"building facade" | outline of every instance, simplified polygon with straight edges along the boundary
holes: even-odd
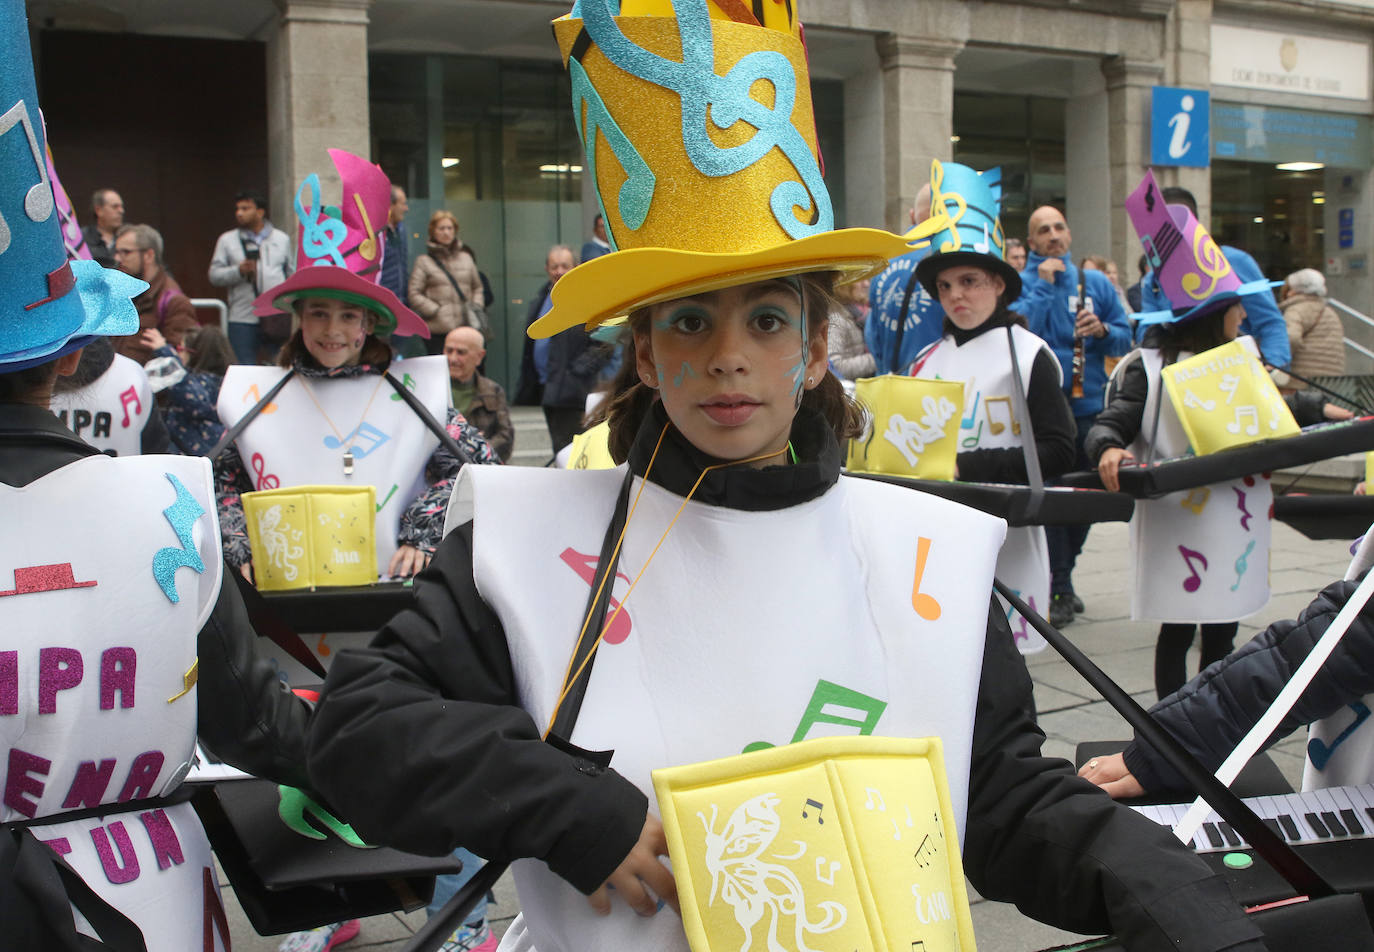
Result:
[[[802,0],[822,149],[838,224],[905,229],[912,196],[928,178],[932,158],[1003,169],[1005,232],[1021,236],[1032,208],[1049,202],[1063,208],[1074,231],[1074,254],[1102,253],[1118,261],[1124,284],[1133,280],[1140,249],[1122,205],[1165,138],[1193,164],[1154,167],[1161,182],[1191,188],[1218,239],[1249,249],[1272,278],[1306,265],[1324,269],[1333,296],[1368,314],[1374,309],[1370,120],[1374,0],[858,0]],[[423,252],[427,215],[440,207],[453,211],[493,288],[496,329],[487,364],[499,380],[514,384],[526,306],[543,282],[543,253],[555,242],[580,247],[597,209],[572,121],[567,83],[547,22],[568,10],[568,0],[244,0],[231,4],[189,4],[175,0],[34,0],[29,7],[54,158],[76,201],[100,184],[123,188],[134,221],[161,216],[187,224],[167,239],[172,268],[195,293],[216,232],[231,226],[231,191],[255,175],[268,184],[275,221],[290,230],[295,187],[309,171],[327,172],[324,150],[332,145],[371,155],[411,196],[411,256]],[[161,140],[159,162],[139,162],[133,145],[111,159],[108,99],[103,119],[74,107],[75,93],[121,77],[119,64],[135,57],[146,63],[170,58],[186,71],[172,90],[166,80],[120,119],[130,141]],[[198,96],[209,116],[232,105],[234,149],[215,145],[209,129],[179,143],[192,153],[218,151],[220,162],[178,162],[175,129],[159,102],[187,111]]]

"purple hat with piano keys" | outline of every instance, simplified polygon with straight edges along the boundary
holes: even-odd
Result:
[[[46,363],[85,345],[93,337],[133,334],[139,330],[139,318],[131,299],[149,286],[121,272],[105,269],[93,261],[68,261],[44,149],[45,138],[38,106],[25,8],[23,0],[0,0],[0,39],[8,53],[0,70],[0,286],[4,287],[0,315],[0,372],[11,372]]]
[[[340,177],[343,200],[339,206],[323,206],[320,178],[316,173],[305,177],[294,198],[294,207],[298,219],[297,270],[285,281],[256,299],[254,311],[260,317],[291,311],[294,302],[311,297],[335,298],[366,307],[378,320],[373,333],[384,338],[387,334],[430,336],[427,323],[379,283],[385,247],[379,230],[387,227],[392,184],[380,167],[359,156],[339,149],[329,149],[328,153]]]
[[[1139,313],[1132,316],[1140,324],[1179,323],[1222,310],[1242,296],[1271,288],[1276,284],[1265,280],[1243,283],[1225,258],[1220,248],[1186,206],[1165,203],[1151,171],[1147,170],[1145,178],[1124,203],[1160,288],[1173,307],[1169,310]]]

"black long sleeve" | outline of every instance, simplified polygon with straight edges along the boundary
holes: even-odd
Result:
[[[1090,429],[1085,441],[1085,455],[1095,466],[1104,451],[1110,447],[1126,448],[1132,444],[1142,428],[1149,383],[1144,364],[1140,357],[1140,351],[1124,357],[1125,365],[1118,369],[1106,392],[1106,405]]]
[[[332,664],[311,732],[308,755],[311,777],[317,788],[368,841],[426,855],[442,855],[461,845],[484,857],[539,858],[577,889],[591,893],[619,865],[636,841],[647,813],[647,798],[622,775],[544,742],[538,726],[518,704],[514,673],[501,623],[476,590],[472,575],[470,523],[449,533],[416,583],[416,607],[394,618],[365,650],[341,653]],[[366,764],[385,764],[385,769],[366,769]]]
[[[1051,352],[1042,348],[1035,356],[1028,385],[1027,406],[1035,435],[1036,450],[1044,479],[1051,479],[1069,470],[1075,462],[1075,426],[1068,402],[1059,383],[1059,369],[1057,360]],[[963,451],[956,456],[959,480],[1025,485],[1028,481],[1024,452],[1020,447]]]

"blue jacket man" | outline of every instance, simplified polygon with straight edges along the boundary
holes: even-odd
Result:
[[[1104,359],[1125,355],[1132,347],[1132,330],[1114,287],[1102,271],[1083,271],[1085,296],[1093,302],[1091,314],[1079,304],[1080,271],[1070,259],[1071,233],[1060,210],[1044,205],[1033,212],[1028,223],[1028,255],[1026,268],[1021,272],[1023,292],[1011,308],[1026,317],[1030,331],[1045,340],[1059,360],[1063,373],[1063,386],[1077,425],[1077,469],[1091,468],[1083,449],[1084,439],[1103,406],[1107,372]],[[1051,567],[1051,599],[1049,619],[1057,628],[1069,623],[1085,608],[1072,589],[1071,573],[1088,534],[1088,526],[1049,526],[1046,531]],[[1083,337],[1082,397],[1071,397],[1075,335]]]
[[[870,312],[864,326],[865,345],[875,359],[877,373],[904,373],[922,349],[942,336],[944,312],[937,300],[929,295],[915,276],[915,266],[931,252],[928,246],[890,260],[887,268],[871,281],[869,294]],[[931,186],[927,183],[918,193],[910,210],[912,226],[929,219],[931,212]]]

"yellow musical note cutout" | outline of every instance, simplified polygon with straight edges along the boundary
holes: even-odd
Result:
[[[355,192],[354,197],[357,207],[362,217],[367,236],[358,246],[359,255],[369,261],[375,260],[378,252],[378,246],[376,234],[360,194]]]
[[[183,676],[183,690],[167,700],[167,704],[171,704],[188,694],[198,681],[198,657],[190,668]]]
[[[242,402],[249,403],[254,405],[262,399],[257,384],[253,384],[243,395]],[[271,414],[277,410],[277,406],[275,402],[268,402],[262,409],[262,414]]]
[[[1191,489],[1181,502],[1181,506],[1187,509],[1191,509],[1195,515],[1199,515],[1207,503],[1210,496],[1210,488],[1206,487]]]
[[[912,604],[914,609],[921,618],[930,621],[936,620],[941,616],[942,610],[940,603],[932,596],[920,591],[932,540],[921,536],[918,540],[918,548],[912,594]]]
[[[993,416],[992,407],[993,403],[1000,403],[1005,407],[1014,435],[1020,435],[1021,429],[1019,422],[1015,419],[1010,396],[987,396],[984,401],[984,409],[989,425],[990,432],[994,435],[1002,433],[1006,428],[1006,424],[996,421]]]

